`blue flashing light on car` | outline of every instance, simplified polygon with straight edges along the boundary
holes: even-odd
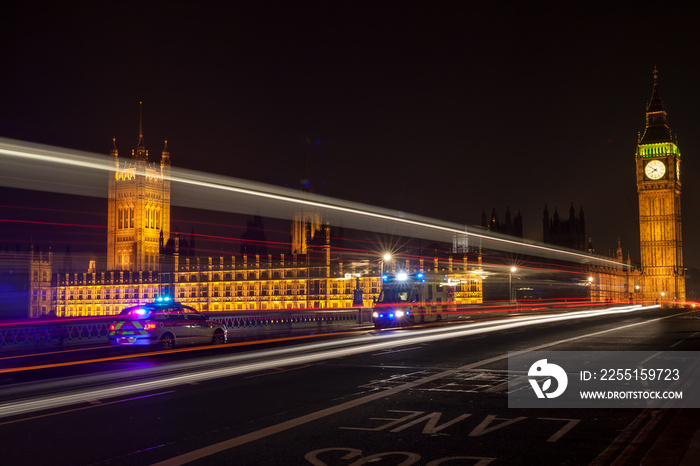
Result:
[[[382,276],[382,280],[385,282],[387,282],[389,277],[387,277],[389,276],[385,274],[383,275]]]

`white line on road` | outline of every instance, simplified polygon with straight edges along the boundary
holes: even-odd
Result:
[[[536,351],[574,341],[650,323],[674,317],[679,314],[667,316],[583,335],[535,346],[519,351],[490,358],[453,369],[445,371],[389,389],[330,407],[271,426],[202,448],[156,463],[151,466],[174,466],[181,465],[207,457],[235,447],[279,433],[379,399],[387,397],[463,371],[470,370],[505,359],[510,355]]]

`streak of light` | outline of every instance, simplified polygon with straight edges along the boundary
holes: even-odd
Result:
[[[157,396],[165,395],[173,392],[172,390],[168,391],[129,398],[117,400],[106,403],[100,403],[66,410],[56,413],[51,413],[24,418],[0,423],[0,426],[31,420],[43,418],[50,416],[58,415],[92,409],[109,405],[133,401],[141,399],[150,398]]]
[[[571,250],[556,249],[539,243],[521,241],[507,236],[469,231],[466,226],[377,207],[249,181],[172,167],[166,179],[173,183],[171,202],[183,206],[281,218],[292,219],[294,207],[305,206],[315,208],[333,225],[400,235],[404,237],[427,238],[450,243],[455,235],[467,236],[480,241],[483,247],[511,252],[520,252],[586,263],[594,263],[627,267],[624,263]],[[118,170],[113,156],[105,156],[0,138],[0,154],[4,173],[0,177],[0,184],[14,188],[49,190],[73,194],[106,197],[104,172],[112,173]],[[145,167],[135,174],[145,176]]]
[[[59,354],[76,353],[95,350],[104,348],[104,346],[94,346],[90,347],[83,347],[79,348],[67,349],[57,351],[53,351],[38,353],[32,353],[9,356],[0,357],[0,361],[18,359],[28,358],[33,357],[57,355]]]
[[[169,366],[167,370],[178,369],[189,369],[178,375],[167,374],[147,381],[122,383],[103,388],[82,389],[72,392],[9,402],[0,404],[0,418],[98,400],[113,398],[143,392],[168,388],[179,385],[188,384],[264,370],[309,363],[369,352],[375,352],[399,346],[411,345],[449,338],[455,338],[483,333],[490,333],[514,328],[569,320],[635,312],[661,307],[657,305],[645,306],[636,305],[605,309],[575,312],[550,316],[538,316],[461,325],[448,328],[428,329],[419,333],[401,332],[382,334],[381,341],[377,341],[377,335],[369,335],[347,342],[328,341],[251,353],[223,356],[209,360],[207,364],[217,363],[222,366],[204,370],[195,370],[202,365],[202,361],[187,361]],[[342,348],[332,348],[341,344],[349,344],[353,346]],[[267,358],[245,364],[245,360]],[[291,352],[302,353],[297,355],[287,356]],[[118,373],[113,377],[121,377]]]
[[[336,336],[367,332],[366,329],[353,331],[337,332],[322,334],[315,334],[259,340],[228,343],[214,347],[205,345],[201,346],[176,348],[165,351],[154,351],[105,357],[104,358],[86,359],[66,362],[20,367],[4,369],[0,369],[0,374],[5,373],[25,372],[26,371],[64,367],[87,364],[98,363],[128,359],[140,358],[159,355],[186,352],[209,350],[216,348],[239,347],[243,346],[260,345],[279,342],[315,338],[326,336]],[[84,348],[51,352],[12,356],[0,359],[9,359],[42,356],[56,354],[62,354],[70,352],[76,352],[88,350],[93,350],[99,347],[93,347],[89,348]]]
[[[102,229],[106,229],[106,226],[83,224],[62,223],[58,222],[45,222],[24,220],[8,219],[0,219],[0,222],[11,223],[31,224],[42,225],[46,225],[68,227],[93,228]]]

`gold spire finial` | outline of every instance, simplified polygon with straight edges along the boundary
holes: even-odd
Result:
[[[143,144],[143,127],[142,123],[143,119],[143,103],[141,100],[139,103],[140,107],[140,111],[139,130],[139,144],[137,145],[142,146]]]
[[[657,84],[658,76],[658,70],[655,64],[653,71],[653,74],[654,84]]]
[[[139,126],[139,134],[137,146],[135,151],[132,151],[132,156],[138,160],[147,161],[148,157],[148,152],[145,147],[144,139],[143,134],[143,103],[141,100],[139,103],[140,107]]]

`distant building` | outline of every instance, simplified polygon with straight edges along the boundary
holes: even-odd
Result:
[[[551,218],[546,204],[543,213],[543,242],[559,247],[585,251],[588,249],[588,242],[586,236],[584,212],[582,206],[577,216],[572,202],[569,212],[569,217],[566,219],[561,219],[556,208]]]
[[[506,208],[505,218],[503,222],[499,221],[496,209],[494,206],[490,217],[486,217],[485,209],[482,214],[481,226],[487,229],[488,231],[512,236],[520,238],[523,238],[523,221],[520,211],[515,211],[515,216],[511,219],[509,207]]]

